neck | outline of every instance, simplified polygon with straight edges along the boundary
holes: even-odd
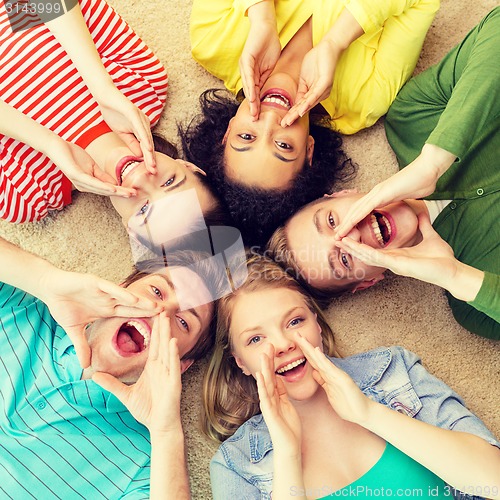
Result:
[[[310,17],[287,44],[282,51],[279,59],[273,72],[280,73],[286,73],[293,77],[298,81],[299,79],[303,58],[312,47],[312,21]]]
[[[109,132],[100,136],[90,143],[85,149],[95,161],[99,167],[114,178],[116,178],[116,174],[115,170],[117,164],[120,159],[126,156],[135,156],[117,134],[113,132]]]
[[[329,402],[325,391],[318,385],[318,389],[312,397],[306,400],[301,401],[291,400],[291,402],[297,412],[302,423],[312,420],[313,421],[320,415],[335,413]]]

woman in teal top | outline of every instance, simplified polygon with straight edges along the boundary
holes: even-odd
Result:
[[[318,498],[326,495],[347,496],[351,487],[359,488],[354,496],[382,496],[380,488],[391,489],[391,496],[445,497],[456,490],[483,488],[485,496],[498,497],[498,472],[500,468],[500,445],[477,418],[466,409],[459,397],[445,385],[426,372],[415,355],[400,347],[382,348],[342,359],[337,357],[331,330],[317,306],[292,277],[274,262],[264,257],[254,257],[248,263],[248,279],[234,293],[221,299],[218,304],[215,349],[204,383],[205,433],[222,443],[211,463],[211,479],[214,499],[241,498],[247,499]],[[407,487],[414,492],[401,494]]]

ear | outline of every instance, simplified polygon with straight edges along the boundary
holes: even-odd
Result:
[[[337,198],[344,197],[342,196],[347,196],[358,193],[358,189],[354,188],[352,189],[347,189],[339,191],[329,194],[324,194],[324,197]]]
[[[306,153],[306,158],[309,165],[312,165],[312,161],[314,150],[315,142],[314,138],[310,135],[308,137]]]
[[[233,355],[236,363],[238,367],[242,370],[243,374],[249,376],[251,375],[251,373],[243,363],[239,357]]]
[[[352,289],[352,293],[363,290],[369,288],[374,285],[378,282],[384,279],[385,276],[382,272],[381,274],[369,280],[366,280],[359,283]]]
[[[205,176],[207,175],[206,172],[199,167],[192,163],[185,160],[179,159],[174,160],[181,163],[187,168],[187,169],[194,173],[198,173]]]
[[[225,145],[229,134],[230,132],[232,123],[234,119],[234,118],[235,117],[231,118],[228,124],[227,129],[224,135],[221,143]]]
[[[190,359],[181,359],[180,362],[181,369],[181,373],[184,373],[194,362],[194,360]]]

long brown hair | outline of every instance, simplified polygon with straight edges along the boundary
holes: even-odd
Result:
[[[234,304],[237,297],[247,293],[274,288],[286,288],[300,293],[309,309],[317,315],[317,321],[321,328],[324,350],[328,355],[338,356],[334,343],[333,333],[322,312],[314,300],[308,295],[297,281],[272,260],[256,254],[247,261],[248,276],[245,282],[237,291],[220,299],[217,308],[217,321],[215,346],[203,384],[203,401],[202,430],[211,439],[220,442],[231,436],[240,425],[259,412],[259,401],[256,384],[254,378],[243,374],[234,360],[229,332]]]

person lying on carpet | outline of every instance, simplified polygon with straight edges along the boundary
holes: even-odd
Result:
[[[167,86],[167,77],[164,67],[148,47],[104,0],[82,0],[64,15],[26,30],[13,30],[11,25],[20,26],[8,15],[7,4],[0,5],[0,153],[0,218],[17,223],[42,220],[51,210],[59,210],[71,202],[72,188],[108,196],[126,225],[131,216],[146,213],[156,199],[194,188],[205,216],[222,217],[219,203],[206,182],[204,172],[193,164],[180,160],[175,161],[175,148],[161,138],[154,138],[155,154],[150,129],[159,119],[165,102]],[[104,22],[106,30],[100,29]]]
[[[458,395],[423,368],[417,356],[401,347],[380,348],[345,358],[338,358],[331,329],[315,302],[288,273],[272,260],[255,256],[248,264],[248,280],[236,292],[223,298],[217,305],[217,333],[214,351],[204,383],[204,431],[222,444],[210,463],[213,499],[240,498],[336,498],[346,496],[368,497],[372,491],[385,491],[387,496],[403,490],[423,498],[464,498],[459,491],[499,499],[500,444],[477,417],[466,408]]]
[[[316,296],[324,298],[348,290],[362,290],[383,279],[385,269],[444,287],[455,319],[469,331],[493,339],[500,339],[500,181],[498,166],[498,153],[500,146],[500,66],[496,64],[500,39],[500,7],[492,11],[438,64],[409,81],[398,95],[386,118],[387,137],[398,158],[401,171],[375,187],[364,196],[350,192],[335,193],[311,203],[302,209],[276,231],[269,243],[270,254],[306,282]]]
[[[206,354],[213,343],[213,321],[214,305],[209,291],[222,276],[209,260],[201,261],[194,255],[186,252],[170,260],[168,269],[162,259],[144,262],[119,286],[91,275],[64,271],[0,238],[0,371],[3,382],[0,412],[2,460],[0,466],[1,492],[11,498],[170,498],[177,500],[190,498],[180,414],[181,374],[195,361]]]
[[[184,152],[188,160],[204,166],[217,194],[224,200],[232,216],[252,245],[267,238],[272,230],[299,207],[317,197],[352,170],[342,150],[339,133],[350,134],[374,124],[387,110],[397,93],[414,69],[427,31],[439,6],[439,0],[374,2],[365,0],[320,2],[309,0],[278,1],[262,0],[220,0],[209,2],[194,0],[192,10],[190,32],[193,57],[212,74],[221,79],[233,94],[243,93],[245,97],[240,105],[234,98],[217,93],[206,93],[201,97],[202,112],[183,132]]]

